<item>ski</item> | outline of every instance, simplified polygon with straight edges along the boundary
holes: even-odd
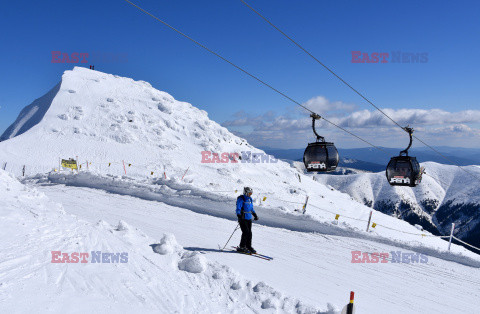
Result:
[[[236,246],[232,246],[235,252],[247,255],[249,255],[260,258],[267,260],[273,260],[273,257],[272,257],[257,253],[249,253],[241,252],[237,251],[237,247]]]
[[[273,260],[271,259],[273,258],[267,258],[256,254],[241,252],[235,250],[231,250],[231,252],[240,253],[238,254],[248,255],[254,257],[255,257],[269,261]]]

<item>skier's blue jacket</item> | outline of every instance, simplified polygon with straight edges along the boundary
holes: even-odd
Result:
[[[255,213],[255,210],[253,208],[253,201],[251,197],[249,196],[244,195],[240,195],[237,199],[236,206],[236,214],[239,215],[243,215],[242,219],[248,220],[252,220],[253,218],[252,212],[253,213]]]

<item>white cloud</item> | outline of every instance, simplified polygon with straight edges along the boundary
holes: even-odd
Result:
[[[439,109],[395,109],[381,109],[402,126],[411,125],[415,130],[417,135],[432,145],[457,145],[459,140],[467,146],[480,145],[480,129],[474,126],[480,125],[480,110],[467,110],[455,112],[450,112]],[[408,137],[386,117],[378,111],[363,110],[355,111],[356,106],[340,102],[331,102],[319,95],[303,104],[338,125],[345,128],[375,145],[402,147],[408,141]],[[222,124],[230,128],[249,126],[252,131],[248,133],[244,132],[241,135],[249,140],[253,145],[279,147],[300,147],[309,141],[313,141],[314,137],[311,127],[311,119],[307,114],[303,114],[300,118],[289,115],[276,115],[271,111],[262,115],[252,116],[242,112],[235,114],[233,119]],[[364,146],[366,144],[322,120],[317,122],[317,131],[328,140],[339,141],[346,144],[341,147],[358,146]]]
[[[455,124],[450,126],[428,129],[427,128],[426,133],[434,135],[438,135],[442,134],[446,135],[457,136],[461,137],[464,136],[480,136],[480,129],[478,129],[472,128],[467,125],[463,124]]]
[[[322,96],[318,96],[308,100],[307,102],[303,103],[303,105],[315,112],[321,115],[327,113],[331,116],[335,116],[341,114],[348,113],[352,112],[358,108],[355,104],[349,104],[338,101],[334,102],[330,102],[329,100]],[[305,110],[300,108],[299,108],[301,110]]]
[[[397,110],[389,109],[382,109],[385,113],[402,126],[405,125],[418,125],[423,126],[432,125],[453,124],[480,123],[480,110],[468,110],[457,112],[448,112],[443,110],[437,109],[423,110],[425,109],[401,109]],[[388,126],[393,125],[391,121],[381,113],[377,111],[361,110],[353,113],[343,118],[335,119],[341,126],[358,128],[365,127],[380,126],[378,125]]]

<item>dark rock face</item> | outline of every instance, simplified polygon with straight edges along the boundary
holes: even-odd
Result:
[[[424,230],[426,230],[436,235],[440,235],[440,231],[429,219],[428,215],[419,210],[415,205],[409,203],[402,200],[403,201],[398,202],[388,201],[383,201],[375,202],[374,206],[372,206],[373,201],[368,201],[364,202],[365,205],[373,208],[378,211],[398,218],[406,221],[413,225],[417,224],[422,226]],[[433,204],[436,201],[432,200]]]
[[[324,176],[320,178],[322,182],[350,195],[358,201],[385,214],[393,216],[413,224],[421,225],[424,229],[436,235],[450,235],[452,224],[455,223],[454,236],[480,249],[480,186],[477,179],[480,175],[480,166],[470,166],[461,168],[451,165],[440,164],[432,162],[426,162],[421,164],[427,171],[420,184],[413,188],[393,187],[386,181],[384,172],[372,173],[363,173],[340,176]],[[480,255],[480,252],[472,248],[470,249]]]
[[[480,204],[468,203],[462,203],[454,204],[454,200],[449,200],[439,207],[435,215],[439,223],[440,227],[448,233],[451,227],[451,222],[456,222],[454,235],[466,242],[475,246],[480,247]]]
[[[363,203],[368,206],[385,214],[391,215],[408,222],[413,225],[417,224],[422,226],[424,230],[428,231],[435,235],[449,235],[452,222],[456,222],[454,235],[459,238],[468,243],[475,246],[480,247],[480,204],[470,203],[462,203],[454,204],[454,200],[449,200],[440,205],[440,200],[432,199],[425,199],[419,202],[420,208],[416,205],[402,200],[399,201],[383,200],[375,202],[364,198]]]

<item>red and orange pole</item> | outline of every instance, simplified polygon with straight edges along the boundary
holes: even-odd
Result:
[[[354,295],[354,293],[352,290],[350,293],[350,301],[348,305],[347,306],[347,314],[353,314]]]

